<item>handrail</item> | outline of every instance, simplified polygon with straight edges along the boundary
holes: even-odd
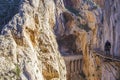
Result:
[[[82,59],[82,55],[67,55],[62,57],[66,60],[73,60]]]
[[[74,76],[75,77],[79,79],[80,78],[80,74],[78,73],[82,72],[82,63],[83,65],[82,60],[83,62],[82,57],[84,57],[80,54],[78,55],[64,55],[62,56],[64,60],[66,65],[67,75],[67,80],[73,80]]]
[[[96,53],[96,55],[100,56],[106,59],[110,59],[111,60],[120,62],[120,57],[108,55],[105,55],[105,51],[100,50],[102,49],[96,48],[94,50],[93,48],[93,53]]]

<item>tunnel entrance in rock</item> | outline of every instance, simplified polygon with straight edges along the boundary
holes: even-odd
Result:
[[[0,0],[0,31],[1,33],[2,28],[9,22],[16,13],[18,13],[19,10],[20,0]]]
[[[77,54],[76,49],[76,45],[75,40],[76,42],[76,36],[74,35],[70,35],[66,36],[63,36],[56,41],[58,41],[59,49],[62,55],[66,55]]]

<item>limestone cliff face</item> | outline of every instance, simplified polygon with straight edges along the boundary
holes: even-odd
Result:
[[[60,55],[57,44],[55,39],[55,35],[53,33],[53,28],[55,25],[55,12],[56,8],[55,5],[60,4],[59,2],[55,4],[54,0],[21,0],[23,1],[18,0],[19,3],[17,5],[17,10],[15,13],[11,13],[11,17],[7,17],[1,15],[5,15],[4,14],[4,10],[3,12],[2,10],[0,15],[6,20],[2,20],[1,24],[0,22],[1,27],[0,44],[0,80],[66,80],[66,70],[65,65],[63,59]],[[5,7],[1,5],[7,5],[5,6],[12,5],[14,8],[15,6],[14,4],[16,0],[11,0],[11,2],[7,2],[3,4],[4,1],[0,1],[1,4],[0,7],[1,8],[5,9],[6,13],[10,13],[9,12],[10,9],[6,9],[9,7]],[[5,21],[5,24],[2,23]],[[12,2],[13,4],[13,5],[11,4]]]

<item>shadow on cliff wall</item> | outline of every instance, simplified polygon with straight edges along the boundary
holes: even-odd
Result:
[[[76,50],[75,39],[76,41],[76,36],[72,35],[67,35],[69,36],[64,36],[58,40],[59,48],[62,54],[63,55],[67,55],[68,52],[68,55],[77,53]]]

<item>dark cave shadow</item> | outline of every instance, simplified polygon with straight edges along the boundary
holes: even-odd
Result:
[[[64,36],[63,36],[57,40],[59,47],[59,49],[62,55],[66,55],[66,53],[72,54],[74,54],[72,53],[77,54],[76,49],[76,43],[75,45],[76,36],[71,34],[72,35]],[[62,51],[63,51],[63,52],[62,53]]]

